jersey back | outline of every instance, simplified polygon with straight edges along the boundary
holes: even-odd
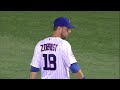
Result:
[[[69,72],[69,68],[71,64],[77,62],[72,52],[70,44],[65,40],[62,39],[58,37],[49,37],[45,39],[38,42],[35,48],[34,53],[31,64],[30,65],[35,67],[40,68],[41,74],[41,79],[69,79],[70,77]]]

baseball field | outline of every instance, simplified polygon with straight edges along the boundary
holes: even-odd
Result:
[[[72,33],[70,35],[67,40],[69,41],[72,47],[72,49],[77,60],[79,64],[87,79],[120,79],[120,67],[119,54],[120,56],[119,47],[119,38],[120,33],[119,29],[120,25],[120,11],[0,11],[0,79],[27,79],[29,78],[30,68],[30,64],[35,46],[39,40],[46,38],[48,36],[50,36],[53,30],[53,22],[56,17],[63,16],[70,18],[71,22],[77,28],[71,29]],[[70,72],[72,80],[77,78],[71,73]],[[39,80],[40,76],[39,73],[37,77]]]

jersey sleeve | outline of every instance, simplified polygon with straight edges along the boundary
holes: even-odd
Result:
[[[71,45],[66,41],[63,43],[62,49],[62,53],[63,59],[65,63],[67,66],[68,67],[70,67],[70,65],[77,62],[77,61],[72,51]]]
[[[40,44],[39,43],[35,46],[34,51],[34,52],[31,63],[29,64],[32,66],[38,68],[40,68],[40,59],[41,55],[40,57],[41,53],[40,55],[41,50],[40,52],[41,48],[40,50]]]

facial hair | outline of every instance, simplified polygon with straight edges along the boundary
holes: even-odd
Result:
[[[68,35],[65,36],[62,32],[61,34],[61,38],[65,40],[67,39]]]

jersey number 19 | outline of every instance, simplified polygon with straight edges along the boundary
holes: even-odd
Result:
[[[45,70],[56,70],[56,56],[53,54],[43,54],[44,60],[44,65],[46,65],[42,68]]]

